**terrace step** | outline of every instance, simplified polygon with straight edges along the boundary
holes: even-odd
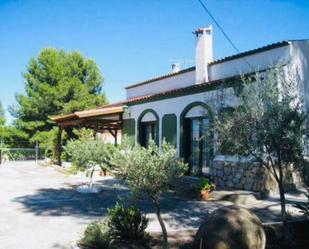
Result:
[[[212,191],[211,200],[218,201],[228,201],[233,203],[237,205],[244,205],[251,204],[257,202],[260,198],[260,194],[257,192],[248,191],[240,190],[217,190],[213,192]]]

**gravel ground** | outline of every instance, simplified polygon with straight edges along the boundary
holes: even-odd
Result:
[[[75,191],[75,187],[88,181],[83,175],[73,176],[68,176],[51,167],[36,166],[34,162],[10,162],[0,166],[0,249],[68,249],[71,242],[78,239],[87,224],[93,220],[103,218],[106,214],[108,208],[113,206],[119,197],[123,197],[129,193],[128,189],[118,180],[108,177],[104,178],[100,177],[95,178],[95,182],[102,185],[102,191],[98,194],[82,194]],[[162,213],[170,233],[196,229],[205,215],[223,205],[231,205],[232,201],[214,201],[204,202],[197,200],[190,200],[175,196],[172,192],[166,194],[162,199]],[[274,196],[264,201],[249,199],[245,206],[255,212],[263,222],[272,222],[280,219],[279,196]],[[151,202],[145,199],[138,202],[139,207],[147,212],[150,223],[147,231],[154,232],[160,231]],[[288,202],[301,201],[305,199],[303,195],[298,193],[288,195]],[[299,214],[288,204],[288,211],[293,215]],[[236,195],[242,192],[227,192]],[[222,191],[222,195],[226,196],[226,192]]]

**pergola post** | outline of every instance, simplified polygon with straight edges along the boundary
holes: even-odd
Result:
[[[115,140],[115,145],[119,144],[118,143],[117,139],[118,133],[117,129],[115,129],[115,138],[114,136]]]
[[[58,126],[57,142],[57,146],[56,150],[57,156],[57,163],[60,167],[62,164],[61,158],[62,150],[62,136],[63,128],[60,124],[60,126]]]
[[[114,144],[117,145],[118,144],[117,139],[117,137],[118,131],[116,127],[114,130],[110,128],[106,129],[108,130],[110,134],[114,137]]]

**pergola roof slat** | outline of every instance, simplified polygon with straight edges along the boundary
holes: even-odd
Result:
[[[81,127],[106,128],[104,127],[111,128],[121,128],[123,108],[121,104],[118,106],[108,106],[100,108],[83,111],[79,111],[69,114],[50,117],[51,120],[55,122],[60,126],[65,127],[72,127],[76,126]]]

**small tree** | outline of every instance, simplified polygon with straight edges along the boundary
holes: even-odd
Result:
[[[167,231],[163,220],[161,216],[161,212],[160,197],[162,193],[166,192],[173,183],[176,178],[181,176],[187,169],[187,165],[176,158],[176,150],[164,141],[162,145],[161,152],[154,141],[150,141],[148,149],[138,145],[132,146],[128,143],[124,143],[118,153],[113,154],[113,165],[117,166],[117,172],[121,174],[126,180],[131,190],[135,193],[145,193],[152,201],[156,209],[156,214],[162,230],[163,240],[163,248],[165,249],[169,248],[168,243]]]
[[[282,221],[286,224],[287,218],[284,182],[287,177],[287,172],[291,166],[299,166],[303,156],[303,142],[305,131],[305,122],[306,118],[297,91],[298,85],[296,79],[290,76],[288,72],[279,67],[262,75],[256,73],[253,77],[243,78],[241,83],[242,89],[239,95],[239,105],[230,113],[217,122],[220,135],[219,144],[227,143],[231,145],[229,149],[233,154],[240,155],[251,156],[263,166],[271,171],[278,185],[281,203],[281,211]]]
[[[109,166],[110,154],[114,147],[114,145],[104,143],[102,140],[97,140],[93,139],[89,139],[73,140],[69,141],[66,147],[65,146],[65,150],[69,155],[73,162],[78,168],[87,170],[87,175],[89,176],[90,184],[90,188],[92,185],[92,180],[94,172],[96,166],[98,166],[103,170],[101,171],[106,171]]]

